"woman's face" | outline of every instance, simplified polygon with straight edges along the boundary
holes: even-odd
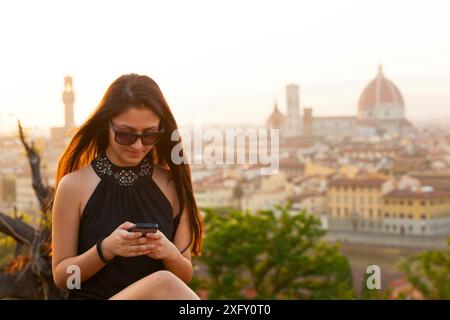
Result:
[[[139,108],[131,107],[121,114],[111,119],[111,122],[117,131],[126,132],[144,133],[151,131],[158,131],[160,120],[154,112],[148,108]],[[142,145],[142,139],[138,139],[131,145],[122,145],[115,142],[115,135],[113,129],[109,126],[109,144],[107,150],[108,155],[119,165],[124,166],[133,166],[138,164],[153,147],[153,145]]]

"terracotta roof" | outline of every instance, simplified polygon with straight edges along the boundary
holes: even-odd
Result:
[[[278,161],[280,162],[279,163],[280,167],[285,167],[304,168],[305,166],[306,165],[298,161],[290,159],[282,159]]]
[[[283,127],[285,123],[285,115],[281,112],[279,110],[276,103],[274,105],[274,109],[272,113],[269,117],[266,123],[268,127],[273,128],[277,128],[279,129]]]
[[[332,186],[341,187],[377,187],[375,188],[381,187],[381,185],[387,180],[378,178],[360,179],[339,178],[339,179],[334,180],[330,181],[329,187],[334,187]]]
[[[317,197],[326,196],[327,193],[325,192],[308,192],[310,193],[306,193],[299,195],[293,196],[291,199],[294,201],[301,201],[305,199],[313,197]]]
[[[404,109],[404,101],[402,96],[400,92],[396,86],[388,79],[384,76],[381,65],[379,71],[376,78],[369,83],[363,91],[359,101],[358,110],[370,110],[379,105],[383,103],[392,103]]]
[[[422,199],[443,198],[450,198],[450,192],[438,190],[426,192],[422,191],[402,190],[395,190],[383,196],[386,198],[407,198]]]

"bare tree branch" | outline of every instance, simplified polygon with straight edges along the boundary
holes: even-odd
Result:
[[[49,255],[49,240],[51,235],[48,212],[51,210],[54,189],[42,183],[40,168],[40,157],[32,142],[30,146],[25,140],[25,136],[19,121],[18,123],[20,136],[21,141],[25,148],[31,169],[32,177],[32,186],[39,203],[42,214],[38,230],[24,222],[16,215],[12,217],[0,212],[0,232],[10,236],[16,240],[18,244],[25,245],[29,248],[29,256],[19,256],[20,247],[16,247],[16,258],[11,263],[10,267],[0,270],[0,298],[39,299],[62,299],[65,293],[54,285],[52,273],[51,258]],[[26,264],[23,263],[23,257],[25,257]]]
[[[44,186],[41,178],[40,163],[41,159],[32,141],[31,146],[25,141],[25,137],[20,121],[18,121],[19,133],[21,141],[25,148],[31,169],[32,173],[32,185],[40,205],[41,210],[44,214],[48,207],[49,202],[51,201],[52,197],[53,190],[48,186]]]
[[[0,212],[0,232],[1,232],[14,238],[16,241],[30,245],[32,244],[35,234],[35,229],[21,220],[12,218],[5,214]]]

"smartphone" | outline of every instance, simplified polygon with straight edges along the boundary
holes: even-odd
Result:
[[[136,223],[135,226],[127,230],[129,232],[141,232],[142,234],[142,236],[146,236],[147,233],[156,233],[158,229],[158,224],[154,223]]]

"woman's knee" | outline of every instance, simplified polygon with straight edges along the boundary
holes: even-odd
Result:
[[[158,291],[161,296],[169,297],[171,299],[177,299],[198,300],[200,299],[196,293],[185,283],[173,273],[169,271],[165,270],[161,270],[156,272],[149,276],[155,276],[150,280],[155,282],[155,284],[160,290]]]
[[[163,286],[180,285],[181,279],[179,279],[176,275],[171,272],[167,270],[161,270],[155,272],[148,276],[147,275],[148,280],[154,283],[159,283],[157,284]]]
[[[166,270],[160,270],[162,271],[157,271],[139,280],[112,297],[110,299],[189,299],[200,299],[184,282],[171,272]]]

